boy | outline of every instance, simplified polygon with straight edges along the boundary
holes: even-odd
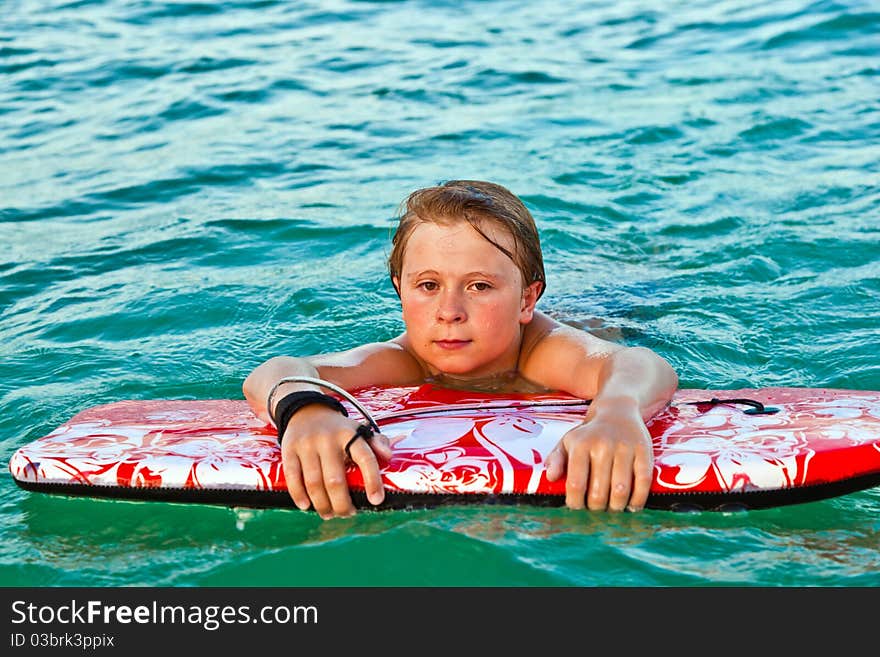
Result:
[[[312,391],[317,387],[299,382],[276,385],[281,378],[296,376],[319,378],[348,390],[372,385],[409,386],[431,381],[442,386],[502,390],[558,389],[592,401],[582,424],[568,431],[546,459],[547,476],[552,482],[566,476],[566,505],[573,509],[636,511],[644,507],[652,479],[653,463],[652,444],[645,422],[669,402],[678,385],[677,375],[665,360],[646,348],[621,346],[557,322],[534,308],[546,285],[538,232],[531,214],[518,198],[502,186],[488,182],[460,180],[415,191],[405,200],[388,263],[392,282],[400,300],[406,332],[386,342],[367,344],[342,352],[300,357],[275,357],[258,366],[244,381],[243,392],[255,414],[274,424],[279,406],[284,405],[280,427],[283,468],[291,497],[301,510],[313,506],[323,519],[352,515],[355,511],[346,482],[346,455],[361,469],[369,502],[376,505],[384,500],[379,465],[392,457],[388,437],[357,432],[359,423],[332,407],[332,400]],[[266,407],[272,389],[272,409]]]

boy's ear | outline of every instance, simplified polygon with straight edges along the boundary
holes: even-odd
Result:
[[[536,304],[544,284],[542,281],[535,281],[525,288],[523,292],[521,310],[520,323],[524,324],[530,322],[533,316]]]
[[[400,285],[399,278],[396,276],[392,276],[391,279],[393,285],[398,297],[400,298],[401,294],[400,293]]]

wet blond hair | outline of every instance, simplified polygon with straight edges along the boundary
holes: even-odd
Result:
[[[388,261],[389,272],[392,278],[400,278],[404,254],[409,238],[419,223],[428,222],[443,224],[466,221],[490,243],[510,258],[521,272],[525,288],[536,280],[542,283],[538,298],[543,294],[546,285],[542,252],[536,224],[531,214],[519,198],[503,186],[489,182],[474,180],[451,180],[436,186],[419,189],[411,193],[401,205],[398,215],[398,226],[392,240],[392,248]],[[512,251],[492,239],[482,228],[485,221],[503,228],[513,238],[514,246]]]

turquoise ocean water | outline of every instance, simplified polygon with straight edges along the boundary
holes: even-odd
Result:
[[[270,355],[314,353],[392,337],[403,327],[384,265],[396,206],[414,188],[453,178],[481,178],[503,183],[525,200],[542,230],[549,285],[538,306],[553,316],[623,343],[653,347],[677,368],[683,388],[793,386],[880,389],[880,14],[874,1],[464,2],[98,1],[10,0],[0,10],[0,451],[4,465],[15,450],[89,406],[123,399],[241,398],[241,380]],[[4,466],[0,476],[0,585],[565,586],[875,586],[880,584],[880,488],[804,505],[737,513],[586,514],[557,509],[499,507],[368,513],[326,523],[307,512],[76,499],[19,490]]]

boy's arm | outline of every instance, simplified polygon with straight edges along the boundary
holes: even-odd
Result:
[[[310,404],[297,411],[288,424],[281,441],[282,464],[289,493],[297,507],[304,510],[312,505],[322,518],[352,515],[354,510],[346,480],[345,448],[361,423],[321,404]],[[418,380],[421,367],[397,341],[364,345],[348,351],[307,357],[277,357],[264,362],[248,375],[243,384],[244,394],[253,411],[266,422],[270,422],[267,395],[280,379],[291,376],[306,376],[323,379],[347,389],[376,385],[405,385]],[[368,500],[376,505],[384,501],[384,491],[379,470],[379,460],[388,460],[391,456],[390,444],[385,436],[376,433],[369,441],[357,440],[350,445],[350,457],[361,471]],[[299,390],[315,389],[326,392],[313,384],[292,382],[282,384],[273,398],[273,407],[286,395]]]
[[[592,400],[583,424],[569,431],[546,459],[547,475],[552,482],[566,473],[566,504],[571,508],[582,508],[586,505],[592,510],[642,509],[647,499],[653,475],[653,448],[645,422],[667,405],[678,386],[678,377],[667,361],[649,349],[641,347],[622,347],[540,315],[535,329],[537,333],[521,367],[524,376],[549,388],[561,390]]]
[[[406,385],[420,382],[424,375],[418,362],[402,345],[401,337],[387,342],[365,344],[347,351],[301,357],[278,356],[267,360],[252,371],[243,382],[243,393],[254,413],[268,423],[270,419],[266,405],[269,392],[280,379],[291,376],[307,376],[326,380],[347,390],[376,385]],[[285,383],[279,387],[274,397],[274,404],[288,393],[298,390],[314,389],[327,393],[315,385],[300,383]]]

